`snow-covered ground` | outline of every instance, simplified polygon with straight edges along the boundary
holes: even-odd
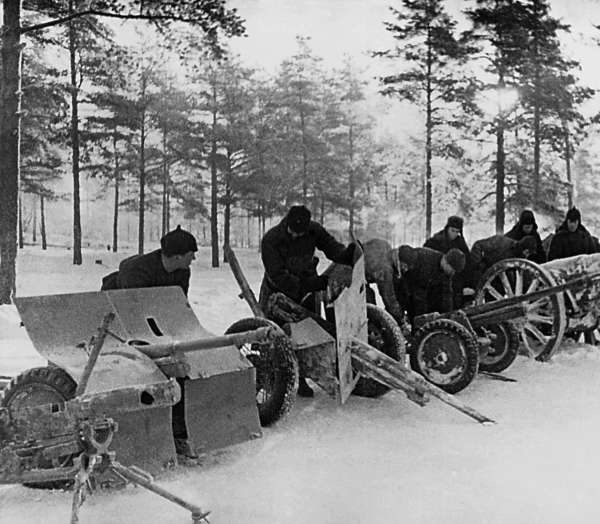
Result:
[[[499,423],[484,427],[434,399],[422,409],[393,391],[377,401],[352,397],[344,407],[339,407],[320,390],[314,399],[299,399],[287,419],[264,432],[263,438],[213,454],[194,467],[179,466],[158,479],[165,486],[212,512],[211,522],[226,524],[284,524],[503,523],[599,523],[600,517],[600,349],[567,342],[551,363],[541,364],[520,357],[506,373],[518,380],[518,384],[479,378],[458,397]],[[97,290],[102,276],[112,270],[125,254],[85,252],[83,266],[71,266],[69,251],[28,248],[20,253],[18,275],[19,295],[30,295]],[[209,252],[203,249],[193,266],[190,299],[197,316],[209,330],[220,334],[235,320],[250,315],[228,268],[209,269]],[[190,523],[189,513],[139,488],[129,487],[119,491],[94,493],[81,510],[82,523]],[[0,523],[68,523],[71,494],[63,491],[45,492],[13,485],[0,487]],[[28,340],[14,307],[0,306],[0,375],[11,374],[42,363]],[[254,251],[240,251],[238,255],[253,288],[257,291],[261,273],[260,259]]]

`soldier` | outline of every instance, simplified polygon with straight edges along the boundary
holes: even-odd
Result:
[[[444,254],[438,251],[427,248],[414,248],[403,244],[395,251],[398,258],[397,266],[401,275],[396,284],[396,294],[399,301],[407,312],[411,323],[419,315],[436,311],[442,313],[454,310],[452,278],[455,274],[464,271],[466,261],[464,253],[454,247]]]
[[[567,213],[564,221],[557,230],[550,243],[548,254],[548,261],[583,254],[589,254],[597,252],[596,246],[592,236],[589,232],[581,223],[581,213],[576,207],[572,207]]]
[[[487,269],[497,262],[510,258],[531,258],[536,252],[537,240],[532,236],[526,236],[517,241],[504,235],[495,235],[490,237],[479,240],[474,243],[471,250],[471,261],[472,265],[471,274],[469,279],[473,287],[476,287],[481,277]]]
[[[316,270],[319,260],[315,256],[315,249],[320,249],[331,261],[352,266],[355,246],[352,242],[346,247],[340,243],[319,224],[311,220],[311,212],[304,206],[292,206],[281,222],[266,233],[261,242],[261,255],[265,271],[260,290],[259,303],[265,313],[269,318],[269,297],[276,292],[281,292],[298,304],[308,293],[327,289],[329,278],[325,275],[318,275]],[[304,377],[300,377],[298,392],[300,396],[312,397],[314,393],[307,383]]]
[[[104,277],[102,281],[102,290],[167,286],[179,286],[187,297],[191,273],[190,268],[191,263],[195,258],[195,252],[197,252],[197,245],[195,237],[190,233],[177,226],[177,228],[163,236],[160,242],[161,248],[146,254],[132,256],[123,260],[119,266],[119,270]]]
[[[468,273],[470,264],[470,254],[469,249],[463,235],[463,221],[462,217],[456,216],[450,216],[447,220],[446,226],[426,241],[424,247],[436,250],[446,254],[450,249],[455,248],[463,252],[466,258],[466,271],[455,274],[453,283],[454,295],[454,307],[457,308],[461,307],[463,303],[463,295],[465,288],[465,274]]]
[[[540,264],[546,262],[546,256],[541,238],[538,232],[538,228],[534,214],[531,210],[522,210],[522,212],[519,219],[510,231],[506,232],[506,236],[514,240],[520,240],[525,236],[533,236],[536,241],[536,253],[529,258],[533,261]]]
[[[394,251],[391,246],[387,241],[380,239],[371,239],[363,244],[363,248],[365,265],[365,275],[367,283],[376,285],[383,302],[386,311],[391,314],[399,325],[403,327],[404,321],[404,314],[401,306],[396,296],[394,284],[395,277],[400,274],[397,265],[397,256],[394,256]],[[374,294],[371,290],[372,295],[369,302],[374,302]]]
[[[161,248],[146,254],[132,256],[123,260],[119,266],[119,270],[104,277],[102,281],[102,290],[155,287],[166,286],[179,286],[187,297],[191,273],[190,266],[198,249],[195,237],[190,233],[178,227],[174,230],[169,232],[162,237],[160,242]],[[175,446],[177,454],[194,459],[199,457],[189,444],[184,415],[184,394],[183,379],[176,378],[180,385],[182,398],[172,409],[172,423]]]

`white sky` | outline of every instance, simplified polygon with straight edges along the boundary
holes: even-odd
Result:
[[[314,53],[324,58],[326,65],[338,65],[346,52],[360,64],[369,65],[375,72],[377,60],[369,58],[369,51],[389,48],[393,41],[385,30],[382,21],[391,20],[388,5],[401,6],[401,1],[394,0],[230,0],[227,5],[237,8],[241,16],[245,18],[248,36],[231,40],[232,48],[251,64],[273,71],[282,60],[295,52],[295,35],[311,36]],[[595,36],[600,37],[600,31],[593,28],[593,24],[600,24],[600,0],[555,0],[551,2],[554,15],[572,26],[572,34],[564,39],[568,54],[582,63],[583,69],[581,77],[590,86],[600,89],[600,76],[597,65],[598,48],[591,39]],[[468,0],[447,0],[448,11],[458,18],[462,17],[460,11],[474,4]]]

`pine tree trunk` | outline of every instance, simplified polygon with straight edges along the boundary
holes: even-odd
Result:
[[[226,246],[230,245],[231,214],[231,198],[232,194],[231,189],[231,179],[232,175],[231,170],[231,161],[230,156],[228,151],[228,162],[226,179],[225,194],[224,223],[224,245]],[[225,249],[224,252],[223,262],[228,263],[227,255]]]
[[[301,126],[302,146],[302,192],[303,204],[307,205],[308,189],[308,159],[306,139],[305,118],[302,95],[299,91],[300,119]]]
[[[504,139],[504,122],[503,118],[500,114],[497,119],[496,138],[497,143],[496,160],[496,204],[495,208],[496,214],[496,234],[503,234],[505,218],[504,207],[505,166]]]
[[[22,216],[22,203],[21,196],[19,196],[18,201],[18,244],[20,249],[23,249],[24,245],[23,219]]]
[[[32,227],[32,242],[34,245],[37,241],[37,208],[35,200],[36,199],[36,195],[31,196],[33,200]]]
[[[46,228],[45,211],[45,203],[44,196],[40,194],[40,231],[42,246],[42,250],[46,250],[47,248]]]
[[[355,190],[354,167],[354,149],[353,130],[353,126],[354,125],[350,124],[349,131],[349,157],[350,161],[349,180],[349,228],[348,230],[349,238],[353,238],[354,234],[354,200]]]
[[[70,66],[71,113],[71,126],[70,133],[71,137],[72,159],[73,195],[73,265],[82,265],[82,254],[81,250],[82,242],[80,199],[80,188],[79,165],[80,152],[78,126],[78,96],[77,73],[77,65],[76,58],[77,46],[74,22],[72,20],[69,24],[69,44]],[[69,0],[69,12],[72,13],[74,9],[74,0]]]
[[[217,166],[216,162],[217,148],[217,109],[216,105],[217,99],[216,87],[213,82],[212,103],[212,128],[210,162],[211,170],[211,237],[212,267],[214,268],[219,267],[219,252],[218,229],[218,212],[217,201],[218,197],[217,186]]]
[[[568,123],[564,118],[562,123],[563,123],[564,136],[565,144],[564,143],[565,151],[565,156],[566,174],[568,185],[568,192],[567,196],[568,204],[568,209],[572,208],[574,204],[575,188],[572,180],[571,165],[571,152],[570,133]]]
[[[20,28],[21,0],[4,0],[3,5],[2,58],[2,71],[0,111],[0,304],[7,304],[11,302],[11,295],[16,289],[16,268],[19,196],[20,115],[21,71],[21,47]]]
[[[433,60],[431,46],[429,42],[429,28],[428,31],[427,63],[426,98],[426,162],[425,185],[425,238],[430,239],[432,227],[432,170],[431,166],[432,154],[432,134],[433,130],[432,117],[432,85],[431,87],[432,63]]]
[[[163,163],[163,177],[162,184],[163,182],[162,193],[162,222],[161,226],[162,236],[168,232],[169,201],[169,171],[167,153],[167,132],[164,127],[162,131]]]
[[[117,147],[116,130],[114,130],[113,137],[114,170],[114,193],[113,214],[112,237],[112,252],[117,252],[118,248],[118,235],[119,211],[120,169],[118,152]]]
[[[533,13],[535,26],[533,33],[533,56],[534,78],[534,114],[533,123],[534,145],[533,194],[533,206],[535,210],[540,200],[540,154],[541,140],[540,117],[541,92],[540,63],[541,59],[539,45],[539,32],[538,28],[539,18],[539,3],[535,0],[533,2]]]
[[[138,230],[138,253],[143,255],[144,251],[145,219],[145,146],[146,136],[145,107],[141,115],[140,142],[140,159],[139,168],[140,172],[139,189]],[[145,85],[146,81],[144,76],[142,80],[142,96],[145,97]]]

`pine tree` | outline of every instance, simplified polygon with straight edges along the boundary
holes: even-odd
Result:
[[[460,147],[440,147],[436,142],[435,132],[440,126],[463,127],[467,122],[464,114],[478,111],[472,100],[476,83],[459,67],[464,64],[473,50],[456,34],[456,22],[445,12],[443,0],[402,0],[402,9],[390,8],[395,20],[384,24],[386,28],[398,42],[395,49],[378,52],[373,56],[388,58],[399,64],[401,72],[381,77],[382,94],[411,102],[418,106],[425,115],[425,236],[431,235],[432,207],[432,156],[461,152]]]

